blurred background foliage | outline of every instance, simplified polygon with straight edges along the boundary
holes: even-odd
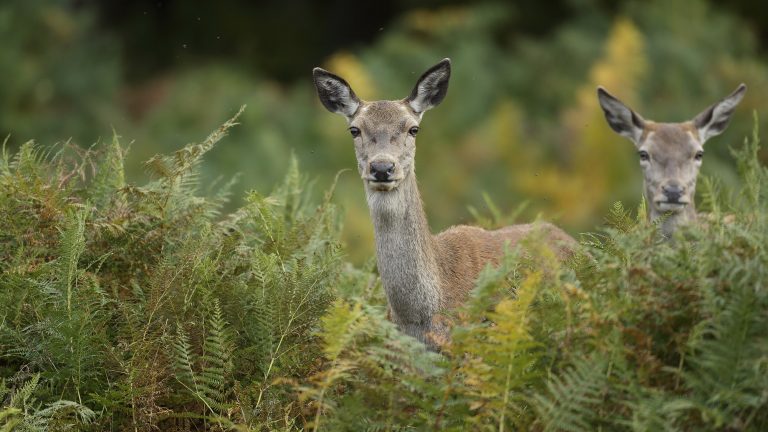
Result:
[[[607,128],[596,101],[595,87],[602,84],[648,119],[686,121],[744,81],[750,88],[727,132],[709,144],[703,174],[719,178],[726,186],[735,184],[735,168],[727,147],[739,145],[750,129],[751,113],[768,90],[768,9],[755,1],[674,0],[638,1],[562,0],[546,2],[440,1],[319,2],[309,0],[244,2],[6,0],[0,6],[0,131],[11,150],[33,138],[45,146],[67,139],[86,147],[117,132],[132,145],[128,157],[128,179],[144,179],[143,160],[200,139],[244,104],[249,105],[229,139],[206,158],[203,170],[207,182],[239,176],[232,204],[239,205],[246,189],[270,190],[287,169],[293,153],[306,171],[326,185],[340,169],[355,169],[354,154],[343,119],[322,109],[311,85],[311,67],[320,65],[346,78],[363,99],[397,99],[407,95],[421,72],[444,57],[452,57],[454,69],[448,99],[425,117],[418,143],[417,170],[433,231],[471,220],[470,206],[487,212],[484,191],[503,212],[512,212],[522,201],[531,201],[519,218],[528,220],[540,214],[575,233],[595,227],[611,201],[638,202],[641,179],[633,145]],[[372,231],[356,170],[342,175],[335,199],[344,207],[344,239],[352,261],[362,262],[372,254]],[[768,109],[761,109],[760,123],[765,124]]]

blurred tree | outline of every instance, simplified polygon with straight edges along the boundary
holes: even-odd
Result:
[[[723,4],[703,0],[635,1],[574,0],[501,2],[485,1],[389,0],[355,8],[343,2],[275,1],[196,4],[178,1],[97,2],[91,1],[13,0],[0,4],[0,35],[3,39],[0,73],[0,134],[11,134],[11,148],[33,136],[45,144],[71,137],[86,146],[116,130],[134,144],[127,156],[129,179],[141,173],[144,159],[205,137],[208,131],[244,103],[249,106],[227,144],[213,150],[202,169],[207,184],[240,173],[240,182],[232,191],[235,206],[248,188],[268,190],[282,175],[293,152],[308,172],[327,184],[340,169],[355,169],[354,154],[342,120],[321,110],[310,81],[311,68],[319,64],[347,78],[361,97],[371,99],[405,97],[421,72],[445,56],[455,61],[448,99],[424,118],[416,166],[433,229],[472,220],[468,205],[483,213],[489,211],[483,192],[506,213],[528,198],[532,203],[519,217],[528,220],[541,213],[578,231],[594,225],[610,201],[636,202],[640,194],[632,146],[610,132],[597,108],[593,87],[603,83],[650,119],[675,121],[691,117],[744,81],[751,87],[729,130],[709,146],[703,172],[731,184],[736,176],[727,146],[739,144],[750,125],[747,113],[761,105],[760,95],[768,91],[768,71],[763,34],[749,25],[759,16],[742,18],[755,8],[746,1]],[[336,198],[346,209],[345,240],[356,259],[371,254],[371,231],[361,187],[354,171],[341,177]],[[761,123],[768,119],[768,110],[761,110]]]
[[[567,166],[553,166],[544,168],[539,176],[527,170],[516,171],[518,182],[525,195],[548,197],[549,212],[560,212],[565,223],[573,226],[592,222],[596,211],[606,207],[613,191],[623,189],[623,185],[632,184],[626,176],[633,168],[629,161],[635,161],[625,156],[633,153],[615,144],[614,133],[605,125],[603,114],[596,99],[595,88],[599,85],[620,89],[628,95],[627,102],[637,101],[636,90],[638,83],[645,79],[647,72],[647,62],[643,37],[633,23],[625,19],[619,19],[615,23],[608,37],[604,56],[591,68],[589,80],[577,90],[576,105],[563,113],[561,141],[559,147],[570,155]]]
[[[478,3],[465,0],[383,0],[358,4],[343,1],[277,0],[214,2],[195,2],[167,0],[118,0],[108,2],[82,1],[81,5],[98,11],[102,28],[119,38],[125,54],[131,60],[126,71],[129,80],[134,81],[149,78],[161,71],[211,60],[235,62],[283,83],[304,79],[304,72],[339,50],[357,49],[374,41],[402,15],[412,10]],[[514,2],[515,15],[514,26],[509,25],[508,32],[544,35],[576,11],[569,0],[550,1],[543,8],[541,2],[525,0]]]
[[[16,144],[34,138],[47,144],[70,137],[83,138],[87,146],[100,135],[108,135],[109,125],[118,116],[114,100],[120,80],[120,64],[115,41],[95,31],[92,10],[73,10],[64,3],[51,0],[8,0],[0,4],[0,38],[3,42],[0,58],[0,135],[12,135],[11,143]]]

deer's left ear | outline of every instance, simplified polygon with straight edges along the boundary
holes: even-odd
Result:
[[[451,71],[451,64],[450,59],[446,58],[426,71],[419,79],[406,101],[417,114],[421,114],[426,111],[438,105],[446,97]]]
[[[723,132],[729,124],[731,116],[735,108],[742,99],[746,91],[746,85],[742,83],[734,92],[722,100],[712,105],[695,117],[692,121],[694,125],[698,130],[701,143],[703,143],[710,138]]]

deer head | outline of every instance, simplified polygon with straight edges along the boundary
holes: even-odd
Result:
[[[346,81],[342,78],[320,68],[313,69],[314,83],[322,103],[329,111],[343,115],[347,119],[350,133],[353,137],[359,172],[370,193],[385,193],[395,190],[414,170],[415,140],[423,113],[439,104],[446,97],[451,70],[450,60],[446,58],[426,71],[418,80],[410,95],[405,99],[393,101],[378,101],[368,102],[360,100]]]
[[[649,204],[649,210],[652,220],[669,212],[673,216],[682,216],[684,220],[696,218],[693,203],[697,176],[702,163],[704,153],[703,146],[708,139],[721,133],[726,129],[735,108],[744,96],[747,87],[742,83],[732,94],[710,106],[691,120],[680,123],[657,123],[645,119],[602,88],[598,87],[598,99],[610,127],[619,134],[631,140],[638,150],[639,161],[644,175],[644,193]]]

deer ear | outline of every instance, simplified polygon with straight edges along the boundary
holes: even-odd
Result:
[[[438,105],[446,97],[451,71],[451,64],[450,59],[446,58],[429,69],[421,76],[406,101],[417,114],[421,114],[426,111]]]
[[[714,136],[718,135],[724,131],[728,125],[732,114],[735,108],[742,99],[746,91],[746,85],[742,83],[735,91],[721,101],[717,102],[706,109],[694,118],[692,122],[699,132],[699,136],[702,143]]]
[[[609,93],[602,87],[598,87],[597,91],[598,99],[608,124],[617,133],[630,139],[637,145],[643,133],[645,124],[645,120],[638,114],[624,104],[618,99]]]
[[[360,101],[346,81],[340,77],[320,68],[313,68],[313,79],[320,100],[325,107],[329,111],[343,115],[350,119],[355,113],[360,105]]]

